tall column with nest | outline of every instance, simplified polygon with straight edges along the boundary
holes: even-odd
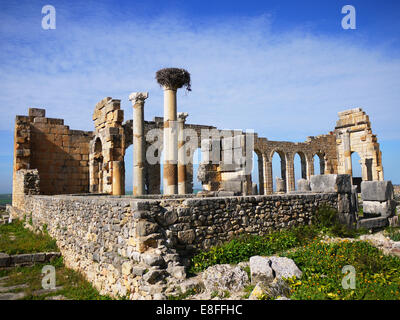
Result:
[[[177,102],[176,95],[177,89],[184,87],[189,91],[191,91],[191,84],[190,75],[186,70],[177,68],[165,68],[156,72],[156,80],[164,90],[164,127],[163,148],[164,152],[163,175],[163,193],[167,195],[178,194],[178,174],[177,170],[178,154],[178,134],[177,111]]]

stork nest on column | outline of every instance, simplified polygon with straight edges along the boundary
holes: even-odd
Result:
[[[191,91],[191,81],[190,74],[187,70],[178,68],[164,68],[156,72],[156,79],[160,86],[167,88],[174,89],[178,89],[186,86],[186,91]]]

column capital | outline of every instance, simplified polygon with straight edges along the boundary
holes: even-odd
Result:
[[[179,112],[177,113],[178,121],[180,121],[185,122],[187,117],[189,116],[189,114],[185,112]]]
[[[149,95],[148,92],[134,92],[129,95],[129,100],[133,102],[132,103],[133,106],[138,103],[144,103],[144,99],[145,101],[147,99]]]

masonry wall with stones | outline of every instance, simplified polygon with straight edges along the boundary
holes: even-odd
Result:
[[[184,279],[186,275],[187,256],[199,249],[205,249],[228,240],[241,234],[264,234],[270,231],[309,223],[317,208],[324,204],[336,208],[340,207],[337,192],[325,193],[291,194],[268,196],[231,197],[162,199],[133,199],[129,197],[80,196],[62,195],[51,196],[35,195],[24,196],[24,210],[13,209],[13,218],[26,219],[31,216],[34,228],[40,230],[46,223],[49,234],[56,239],[67,266],[81,272],[101,293],[116,296],[128,295],[132,299],[150,299],[159,298],[172,282]]]
[[[124,117],[123,110],[120,109],[120,100],[114,99],[107,97],[97,103],[93,115],[95,130],[89,146],[90,153],[89,158],[90,186],[90,192],[94,193],[125,194],[125,168],[124,163],[125,147],[125,132],[122,124]]]
[[[72,130],[64,124],[64,120],[60,119],[46,118],[44,109],[38,109],[30,108],[28,116],[17,116],[15,125],[14,142],[13,201],[16,200],[14,197],[23,192],[23,185],[17,181],[17,171],[23,169],[36,169],[40,177],[39,187],[41,194],[63,194],[84,193],[89,191],[89,143],[92,138],[92,132]]]

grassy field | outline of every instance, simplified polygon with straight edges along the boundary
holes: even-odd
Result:
[[[23,227],[23,223],[17,220],[10,224],[0,225],[0,252],[10,254],[20,254],[27,253],[44,252],[59,251],[56,244],[56,241],[46,234],[36,234]]]
[[[287,279],[291,289],[290,299],[296,300],[400,300],[400,258],[392,256],[386,256],[378,249],[363,241],[350,241],[345,239],[331,243],[321,242],[322,236],[327,235],[335,237],[347,237],[355,239],[365,231],[357,231],[346,230],[334,220],[334,210],[325,209],[315,216],[321,217],[311,226],[306,226],[274,232],[264,236],[248,236],[233,240],[220,246],[216,246],[207,251],[198,254],[192,258],[190,269],[192,275],[196,274],[215,264],[236,264],[243,261],[248,261],[253,255],[267,256],[276,255],[290,257],[302,271],[303,275],[301,279]],[[354,266],[356,273],[356,289],[344,290],[342,285],[343,273],[343,266]],[[400,228],[387,228],[388,235],[395,241],[400,237]]]
[[[62,256],[49,263],[14,268],[0,269],[0,278],[5,277],[1,284],[2,287],[6,287],[20,285],[27,285],[26,287],[13,290],[13,292],[23,292],[26,296],[22,299],[34,300],[43,299],[53,296],[62,296],[67,299],[80,300],[108,300],[112,298],[100,295],[96,289],[80,274],[64,266]],[[36,234],[23,227],[23,223],[15,220],[12,224],[0,225],[0,252],[10,254],[15,254],[59,251],[55,240],[50,237],[46,232],[43,234]],[[43,267],[49,264],[53,265],[56,270],[56,282],[57,290],[49,292],[43,292],[41,283],[43,276],[41,272]]]
[[[0,285],[9,287],[10,286],[27,285],[27,287],[14,290],[12,292],[21,292],[25,293],[24,300],[42,300],[54,296],[61,296],[65,299],[72,300],[111,300],[110,296],[101,296],[98,292],[82,275],[64,266],[62,256],[49,263],[43,264],[36,264],[32,266],[19,267],[10,269],[0,269],[0,278],[7,277],[6,280]],[[41,272],[43,267],[50,264],[54,266],[56,271],[56,290],[46,291],[42,290],[42,282],[43,276]]]

